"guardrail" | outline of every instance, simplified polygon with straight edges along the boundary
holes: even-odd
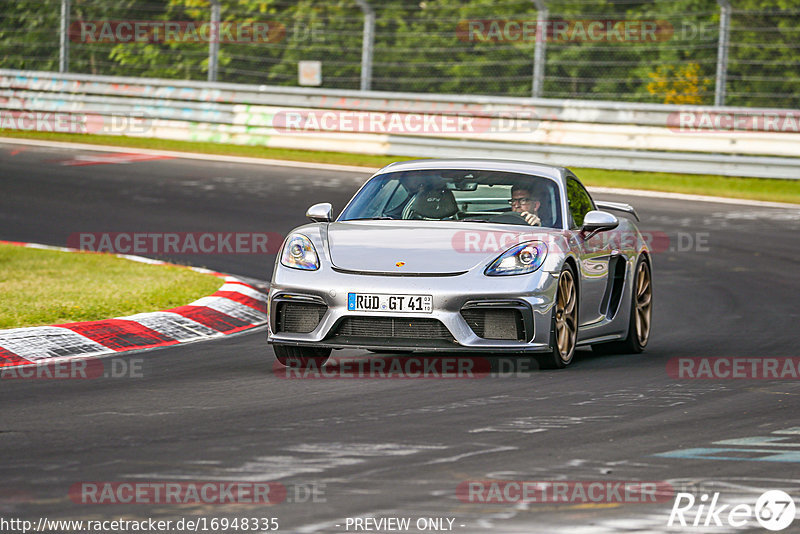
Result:
[[[43,113],[64,114],[81,122],[87,132],[176,139],[254,144],[276,147],[424,157],[466,157],[482,156],[542,161],[566,166],[797,179],[800,172],[800,111],[727,108],[501,97],[348,91],[85,75],[0,69],[0,128],[58,129],[46,120],[30,121]]]

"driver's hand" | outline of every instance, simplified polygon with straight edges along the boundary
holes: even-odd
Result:
[[[519,213],[519,215],[523,217],[528,224],[532,226],[541,226],[541,219],[536,215],[525,211]]]

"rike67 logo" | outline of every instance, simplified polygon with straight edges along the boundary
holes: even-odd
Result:
[[[716,492],[711,496],[703,494],[697,499],[694,494],[681,492],[677,493],[667,525],[671,527],[676,526],[686,527],[699,531],[710,532],[707,527],[720,527],[729,526],[737,528],[757,528],[756,523],[769,531],[781,531],[790,526],[795,519],[796,509],[794,501],[790,495],[780,490],[768,490],[758,497],[754,505],[744,502],[720,503],[720,493]]]

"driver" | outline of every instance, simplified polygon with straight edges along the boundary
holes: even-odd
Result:
[[[541,203],[540,201],[535,199],[532,189],[524,186],[514,185],[511,190],[511,198],[509,202],[512,211],[517,213],[524,218],[527,223],[532,226],[542,226],[541,220],[537,213]]]

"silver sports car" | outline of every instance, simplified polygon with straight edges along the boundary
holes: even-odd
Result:
[[[638,219],[631,205],[594,201],[576,176],[566,168],[516,161],[459,159],[411,161],[391,164],[370,177],[334,221],[330,203],[315,204],[305,214],[313,222],[291,231],[283,245],[272,276],[268,307],[268,338],[280,363],[323,364],[333,349],[356,348],[374,352],[433,351],[508,353],[537,358],[544,367],[563,368],[572,362],[576,346],[589,345],[599,352],[642,352],[649,339],[652,309],[651,256],[647,245],[632,219]],[[609,211],[621,212],[620,219]]]

